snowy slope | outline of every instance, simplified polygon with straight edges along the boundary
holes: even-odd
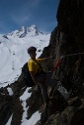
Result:
[[[21,73],[21,69],[25,63],[26,62],[28,61],[29,57],[29,55],[27,53],[27,48],[31,46],[33,46],[37,47],[37,50],[41,49],[42,51],[44,47],[48,46],[50,37],[50,34],[45,34],[39,31],[37,27],[34,25],[33,25],[29,27],[21,27],[21,29],[13,31],[13,32],[6,34],[2,35],[1,33],[0,38],[0,60],[1,58],[0,65],[0,87],[5,86],[8,84],[13,83],[16,79],[17,81],[17,79]],[[39,52],[37,52],[37,57],[43,52],[41,51]]]

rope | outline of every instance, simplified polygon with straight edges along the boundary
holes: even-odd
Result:
[[[73,56],[80,55],[84,55],[84,53],[74,53],[76,54],[71,54],[63,55],[57,60],[55,65],[53,69],[53,71],[55,71],[62,61],[63,58]]]
[[[84,53],[76,53],[74,54],[69,54],[61,56],[60,58],[65,57],[73,56],[80,55],[84,55]]]

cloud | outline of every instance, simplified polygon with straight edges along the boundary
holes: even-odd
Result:
[[[29,0],[25,2],[24,0],[24,3],[19,6],[20,7],[15,9],[17,10],[15,10],[11,12],[10,11],[10,16],[14,23],[18,25],[22,25],[27,22],[31,20],[34,16],[34,13],[33,13],[36,7],[37,8],[39,5],[43,0]]]
[[[40,5],[43,0],[27,0],[29,1],[25,4],[23,5],[27,5],[27,3],[28,3],[30,7],[35,7],[39,5],[39,3]]]
[[[1,26],[3,25],[1,24],[0,28],[5,30],[8,25],[8,27],[9,31],[12,27],[13,30],[15,26],[15,28],[27,25],[31,25],[34,24],[38,26],[38,27],[44,31],[49,31],[50,28],[55,26],[56,24],[56,22],[53,22],[53,18],[52,14],[51,17],[47,16],[49,17],[45,16],[49,14],[46,14],[50,12],[45,10],[45,6],[44,5],[44,10],[43,10],[44,0],[24,0],[24,3],[23,0],[21,0],[19,4],[19,2],[19,0],[17,5],[15,1],[13,7],[10,6],[10,9],[8,9],[7,13],[6,13],[4,18],[3,19],[4,24],[2,24],[6,26],[5,27]],[[52,12],[52,11],[53,10],[49,11]],[[6,22],[5,20],[6,17]]]
[[[19,9],[15,11],[10,13],[10,16],[13,22],[18,25],[22,25],[27,22],[30,21],[31,17],[31,11],[30,13],[29,8],[24,6],[24,7],[17,8]]]
[[[43,0],[28,0],[24,1],[21,5],[20,3],[18,9],[17,7],[18,11],[25,11],[25,12],[31,9],[33,9],[37,7],[39,7],[39,5],[40,5],[42,1],[45,1]]]
[[[13,16],[11,17],[14,23],[18,25],[22,25],[27,22],[30,21],[30,16],[24,15],[15,15],[17,16]]]

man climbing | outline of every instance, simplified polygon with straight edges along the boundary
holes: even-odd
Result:
[[[57,80],[55,79],[51,79],[51,74],[49,73],[45,73],[42,69],[41,64],[40,66],[40,62],[47,60],[52,59],[52,56],[44,58],[36,58],[36,48],[32,46],[33,47],[28,48],[28,53],[30,56],[30,58],[28,62],[28,68],[30,75],[32,79],[35,84],[36,85],[40,87],[42,95],[44,102],[46,102],[47,104],[48,100],[47,85],[49,85],[53,87],[55,87],[57,82]]]
[[[28,68],[30,75],[32,79],[35,84],[35,85],[40,86],[38,87],[42,90],[41,91],[43,98],[44,102],[46,102],[47,104],[48,100],[48,97],[47,88],[45,83],[46,79],[46,74],[44,73],[40,64],[40,62],[47,60],[52,58],[53,57],[41,58],[37,58],[36,60],[36,48],[32,46],[29,48],[28,49],[28,53],[30,56],[30,58],[28,62]]]

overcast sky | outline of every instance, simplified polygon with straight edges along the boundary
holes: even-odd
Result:
[[[37,26],[40,30],[46,32],[50,32],[54,29],[57,24],[56,19],[56,14],[59,2],[59,0],[0,0],[0,33],[8,33],[14,30],[18,29],[23,26],[31,26],[33,24]]]

